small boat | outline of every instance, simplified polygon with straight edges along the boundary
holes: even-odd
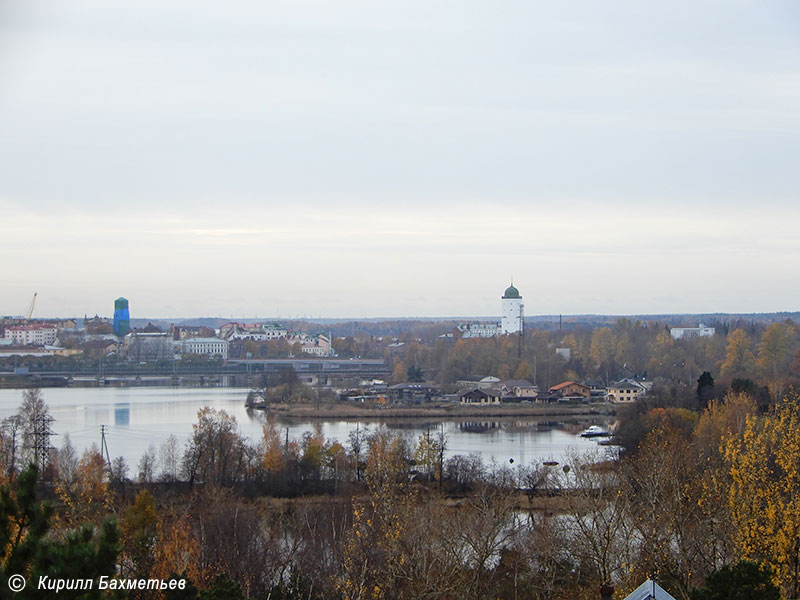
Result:
[[[581,437],[605,437],[610,436],[610,433],[606,430],[599,426],[592,425],[580,434]]]

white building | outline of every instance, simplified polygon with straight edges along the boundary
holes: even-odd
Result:
[[[688,339],[696,337],[709,337],[715,335],[715,328],[711,327],[707,327],[702,323],[697,327],[676,327],[670,329],[670,334],[675,340],[684,339]]]
[[[620,402],[618,403],[633,402],[647,394],[648,389],[644,384],[631,379],[626,379],[622,381],[610,384],[607,388],[607,400],[610,402]]]
[[[495,322],[472,322],[474,323],[458,325],[458,329],[462,338],[489,338],[494,337],[500,334],[500,325]]]
[[[267,340],[275,339],[279,339],[287,337],[288,331],[285,327],[277,323],[265,323],[262,327],[263,332]]]
[[[302,352],[320,357],[328,357],[333,356],[333,353],[330,336],[322,334],[317,335],[297,334],[288,338],[289,344],[299,343]]]
[[[569,361],[571,358],[571,348],[566,347],[564,348],[556,348],[556,355],[565,361]]]
[[[506,289],[501,301],[502,312],[501,323],[501,333],[506,334],[521,333],[523,329],[523,314],[524,306],[522,303],[522,298],[517,289],[512,285]]]
[[[55,326],[47,325],[27,325],[7,327],[5,331],[5,339],[10,340],[17,344],[24,345],[51,345],[55,344],[57,337],[57,330]]]
[[[229,323],[220,327],[220,336],[228,341],[241,340],[247,340],[259,342],[287,338],[289,334],[286,328],[276,323],[270,323],[261,325],[257,324],[249,324]]]
[[[518,290],[512,284],[505,292],[501,299],[501,322],[475,322],[467,324],[461,324],[457,328],[463,338],[489,338],[507,334],[521,333],[523,329],[524,306]]]
[[[228,356],[228,349],[229,345],[227,341],[216,338],[190,338],[181,340],[181,354],[194,354],[214,357],[219,356],[226,360]]]
[[[163,332],[133,332],[126,335],[123,344],[129,361],[148,361],[169,360],[174,359],[174,354],[171,334]]]

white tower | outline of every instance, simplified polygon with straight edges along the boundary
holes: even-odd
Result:
[[[523,325],[523,312],[524,306],[522,303],[522,298],[518,290],[514,287],[512,282],[512,285],[506,289],[501,301],[501,313],[502,317],[501,324],[501,334],[521,333]]]

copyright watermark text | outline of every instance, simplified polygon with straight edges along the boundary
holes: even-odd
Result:
[[[42,574],[35,583],[37,590],[45,590],[57,593],[68,590],[91,590],[95,589],[102,590],[173,590],[177,589],[184,590],[186,586],[186,579],[171,579],[167,580],[159,579],[120,579],[108,576],[101,576],[97,579],[81,578],[68,579],[62,578],[55,578]],[[26,579],[21,575],[12,575],[8,581],[8,587],[13,592],[21,592],[26,586]]]

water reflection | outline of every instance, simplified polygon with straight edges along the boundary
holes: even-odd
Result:
[[[116,404],[114,410],[114,426],[130,426],[130,404]]]
[[[68,434],[79,452],[100,440],[100,425],[106,425],[107,439],[112,457],[124,456],[128,463],[135,465],[151,443],[157,448],[173,433],[182,445],[191,437],[198,410],[206,406],[227,411],[237,419],[242,433],[256,443],[261,437],[266,418],[261,411],[248,411],[243,404],[248,390],[240,388],[63,388],[42,390],[54,419],[53,430],[60,435]],[[383,427],[406,434],[412,442],[427,432],[434,434],[445,433],[447,441],[446,457],[477,453],[487,462],[523,464],[536,460],[555,460],[562,463],[567,454],[600,448],[596,441],[579,437],[579,432],[593,424],[608,426],[611,422],[595,419],[572,419],[556,420],[551,416],[544,418],[509,418],[440,420],[428,418],[369,420],[304,421],[290,418],[277,418],[277,426],[282,430],[288,429],[290,438],[300,439],[303,433],[318,427],[326,437],[346,444],[350,433],[358,428],[361,433]],[[17,412],[22,397],[21,390],[0,390],[0,420]]]

